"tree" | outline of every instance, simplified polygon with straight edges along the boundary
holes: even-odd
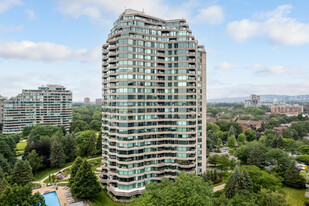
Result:
[[[42,156],[38,156],[38,155],[35,150],[32,150],[28,156],[28,160],[31,166],[33,174],[34,173],[36,173],[39,169],[43,167],[43,158]]]
[[[233,126],[234,125],[231,125],[229,130],[228,137],[232,136],[233,134],[235,137],[235,130]]]
[[[300,150],[302,154],[306,154],[309,155],[309,145],[302,145],[299,147],[299,151]]]
[[[1,168],[0,169],[0,194],[2,194],[4,190],[5,190],[8,185],[8,183],[5,177],[5,175]]]
[[[217,155],[213,155],[208,158],[208,161],[210,164],[214,164],[216,166],[218,163],[218,159],[219,161],[220,156],[216,154]]]
[[[33,150],[37,151],[36,152],[39,156],[43,156],[43,165],[48,166],[50,165],[50,158],[51,142],[51,138],[47,136],[42,136],[39,141],[38,141],[31,143],[28,142],[27,147],[26,145],[25,151],[23,157],[23,158],[27,158],[27,155]]]
[[[304,164],[309,165],[309,155],[299,155],[295,157],[295,160]]]
[[[37,142],[36,141],[40,140],[41,137],[51,137],[58,131],[62,133],[62,131],[61,127],[57,126],[47,125],[35,125],[31,131],[27,141],[29,145],[30,144],[33,142]]]
[[[218,138],[217,143],[217,151],[219,151],[221,147],[222,142],[221,138]]]
[[[78,171],[78,170],[83,162],[84,161],[80,158],[82,157],[77,157],[74,162],[74,163],[71,168],[71,173],[69,181],[70,185],[72,185],[74,181],[74,179]]]
[[[235,147],[236,143],[236,139],[234,135],[230,136],[228,138],[228,147],[233,148]]]
[[[71,189],[72,195],[81,198],[87,198],[94,197],[97,193],[101,191],[101,187],[99,182],[98,182],[97,178],[91,169],[91,167],[90,163],[86,160],[85,159],[79,168],[74,178],[74,180],[71,186]]]
[[[98,154],[102,154],[102,132],[100,132],[98,137],[97,140],[96,145],[96,149],[98,152]]]
[[[75,138],[73,134],[67,133],[66,138],[67,138],[66,153],[67,151],[66,156],[67,161],[71,162],[72,161],[76,158],[77,151]]]
[[[57,142],[59,141],[55,140],[52,145],[51,150],[51,166],[55,168],[60,168],[64,165],[65,161],[65,155],[62,146]]]
[[[5,175],[9,174],[11,171],[11,166],[7,160],[7,158],[6,160],[0,152],[0,169],[2,169],[2,171],[4,174]]]
[[[92,120],[89,125],[89,126],[91,130],[100,131],[101,129],[101,122],[97,120]]]
[[[76,120],[74,121],[73,121],[71,126],[70,131],[73,132],[77,130],[80,131],[84,131],[86,126],[87,126],[87,123],[85,121],[81,120]]]
[[[164,205],[175,206],[183,205],[190,206],[213,206],[212,192],[212,188],[206,183],[204,183],[202,178],[194,174],[186,173],[182,173],[173,181],[163,178],[160,184],[156,183],[151,183],[146,186],[146,192],[139,197],[140,198],[133,199],[130,205],[135,206],[143,206],[147,205],[154,206],[160,206]]]
[[[283,142],[283,148],[284,148],[286,152],[292,152],[290,153],[294,154],[298,151],[298,147],[301,145],[298,145],[303,143],[299,141],[296,142],[295,140],[286,138],[282,138]]]
[[[244,145],[246,141],[246,137],[245,134],[241,133],[242,134],[239,134],[237,139],[239,146]]]
[[[253,191],[253,183],[248,173],[247,172],[247,171],[244,167],[242,174],[242,188],[245,190],[249,191]]]
[[[12,165],[14,165],[16,161],[16,158],[14,152],[13,153],[10,147],[4,140],[0,140],[0,154],[2,154],[5,159]]]
[[[265,153],[265,158],[267,162],[272,163],[270,164],[278,168],[282,171],[285,171],[289,166],[292,162],[290,157],[289,157],[287,153],[280,149],[276,149],[272,148]]]
[[[231,158],[229,161],[229,166],[230,170],[234,170],[236,166],[238,163],[238,162],[235,158]]]
[[[257,201],[259,205],[268,206],[288,206],[288,204],[286,201],[285,196],[277,191],[272,191],[262,188],[257,195],[258,196]]]
[[[260,191],[261,188],[263,188],[273,191],[275,191],[282,187],[281,180],[274,175],[267,172],[268,171],[262,170],[256,166],[241,166],[241,169],[245,169],[251,179],[253,186],[253,192],[257,192]]]
[[[250,142],[242,146],[237,150],[235,154],[238,159],[244,164],[248,164],[255,165],[259,167],[263,167],[263,164],[264,166],[266,160],[265,158],[265,154],[268,150],[268,148],[263,144],[259,142]]]
[[[11,205],[26,206],[46,206],[45,201],[43,196],[36,192],[33,196],[32,193],[32,188],[30,184],[29,184],[25,186],[20,186],[16,184],[12,186],[8,186],[5,190],[0,196],[0,205],[7,206]]]
[[[22,135],[24,137],[28,137],[30,134],[33,127],[30,127],[26,126],[23,128]]]
[[[256,132],[253,130],[249,128],[250,129],[245,130],[245,134],[247,141],[250,141],[248,142],[255,140],[256,140]]]
[[[245,188],[242,188],[243,182],[242,182],[244,179],[241,174],[238,167],[236,167],[233,173],[229,178],[226,183],[225,188],[224,187],[226,197],[231,198],[236,194],[240,192],[240,191]]]
[[[226,171],[229,167],[229,158],[225,155],[220,155],[217,160],[217,164],[220,166],[221,170],[222,173],[222,170]]]
[[[284,182],[287,186],[295,188],[304,188],[306,183],[306,182],[305,178],[301,175],[295,164],[295,162],[293,162],[286,171],[285,173],[285,177]]]
[[[12,176],[11,180],[12,184],[16,184],[15,183],[19,185],[24,186],[31,182],[33,178],[32,169],[28,161],[26,160],[20,160],[16,162],[13,169]]]
[[[79,133],[76,138],[77,146],[78,150],[78,154],[81,156],[88,156],[92,155],[95,151],[96,140],[96,136],[97,136],[95,131],[86,131]]]

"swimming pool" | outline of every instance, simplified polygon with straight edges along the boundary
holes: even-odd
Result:
[[[53,192],[51,192],[43,194],[45,201],[46,205],[49,206],[61,206],[59,200],[55,191]]]

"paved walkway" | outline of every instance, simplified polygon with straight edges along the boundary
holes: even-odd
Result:
[[[43,180],[38,181],[34,181],[33,183],[37,183],[41,185],[41,187],[46,187],[46,183],[43,182],[49,177],[49,175],[47,175],[47,176],[42,179]],[[73,166],[71,165],[69,166],[68,166],[64,168],[63,168],[58,171],[54,173],[50,174],[50,176],[55,175],[58,174],[58,173],[63,171]],[[87,159],[87,161],[91,161],[92,160],[97,159],[100,157],[97,157],[93,158]]]
[[[217,186],[213,188],[213,192],[216,192],[220,190],[223,190],[226,184],[222,184],[222,185]]]

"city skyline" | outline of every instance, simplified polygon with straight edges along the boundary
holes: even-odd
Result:
[[[115,1],[45,1],[38,4],[34,1],[10,0],[0,0],[0,95],[8,97],[16,96],[24,88],[33,89],[46,84],[61,84],[72,90],[74,101],[83,101],[84,97],[95,99],[101,97],[100,82],[101,70],[100,49],[109,32],[113,22],[125,8],[143,10],[150,15],[161,16],[168,19],[173,18],[186,18],[199,42],[205,44],[207,53],[208,85],[208,99],[231,97],[247,96],[251,93],[264,94],[279,94],[292,95],[307,94],[308,61],[305,56],[308,49],[309,35],[309,20],[306,14],[306,6],[309,2],[279,1],[274,2],[206,1],[197,0],[185,1],[142,1],[138,0],[127,2],[119,0]]]

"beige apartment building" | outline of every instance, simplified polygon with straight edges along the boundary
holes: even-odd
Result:
[[[18,133],[22,132],[23,128],[26,126],[30,127],[38,124],[45,125],[53,125],[64,126],[68,131],[72,120],[72,92],[64,87],[59,85],[49,85],[43,86],[35,90],[23,90],[21,94],[4,101],[3,112],[4,121],[3,132],[5,134]]]
[[[206,53],[203,45],[199,45],[185,19],[179,19],[167,20],[151,16],[136,10],[126,9],[115,22],[106,42],[103,46],[102,72],[103,100],[102,126],[103,130],[103,152],[101,181],[117,199],[128,200],[131,196],[143,193],[146,185],[152,182],[160,182],[161,178],[174,178],[181,172],[188,172],[200,174],[206,171]]]
[[[271,105],[271,113],[274,114],[285,114],[293,116],[301,114],[305,111],[304,110],[303,106],[296,104],[292,105],[286,104],[279,104],[277,105]]]

